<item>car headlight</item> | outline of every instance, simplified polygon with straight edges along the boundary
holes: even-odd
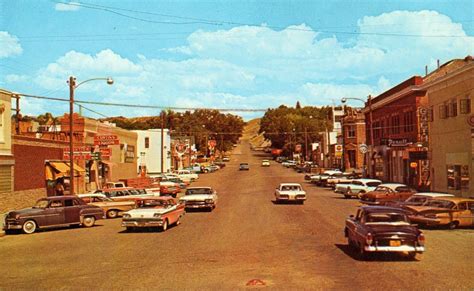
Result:
[[[131,218],[131,215],[127,213],[125,213],[125,215],[124,213],[122,217],[125,218]]]
[[[161,218],[161,214],[157,213],[156,213],[152,216],[159,219]]]
[[[213,203],[213,200],[211,199],[207,199],[206,198],[205,203]]]

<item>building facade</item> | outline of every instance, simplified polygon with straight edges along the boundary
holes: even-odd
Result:
[[[14,180],[14,167],[15,161],[12,152],[11,127],[12,127],[11,118],[11,103],[12,93],[6,90],[0,89],[0,192],[7,192],[13,190]]]
[[[171,139],[169,129],[163,129],[163,140],[161,134],[161,129],[151,129],[147,130],[137,130],[133,131],[137,134],[137,145],[138,161],[136,169],[136,172],[140,173],[144,173],[152,175],[170,171],[172,166],[171,159]],[[163,164],[162,161],[162,150],[163,152]]]
[[[432,191],[446,192],[465,197],[474,196],[474,181],[471,177],[473,173],[474,143],[474,118],[472,104],[472,98],[474,98],[474,62],[471,56],[464,59],[453,60],[445,64],[438,69],[439,78],[431,78],[420,88],[426,91],[430,115],[429,130],[430,134],[429,139],[430,148]]]
[[[342,120],[343,150],[343,169],[348,172],[352,172],[353,171],[362,174],[366,172],[366,168],[364,156],[367,152],[367,148],[364,146],[366,143],[366,134],[365,117],[361,110],[361,109],[346,107],[346,114]]]

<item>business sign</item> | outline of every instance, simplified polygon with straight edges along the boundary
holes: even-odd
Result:
[[[119,145],[119,140],[117,135],[97,135],[95,136],[94,137],[94,145],[101,145],[99,146],[108,145]]]
[[[76,146],[78,147],[73,147],[73,159],[76,160],[87,160],[91,159],[91,148],[88,146]],[[68,148],[63,148],[63,160],[70,160],[70,149]]]
[[[368,146],[365,144],[360,144],[359,147],[359,152],[363,154],[366,154],[368,151]]]
[[[100,148],[99,150],[100,156],[101,154],[101,159],[105,160],[109,160],[110,158],[112,153],[112,149],[110,148]]]
[[[342,152],[343,150],[343,146],[339,144],[338,143],[335,147],[335,152],[337,153],[338,152]]]

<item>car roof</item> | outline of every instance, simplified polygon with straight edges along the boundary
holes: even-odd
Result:
[[[390,188],[394,188],[402,186],[403,187],[408,187],[407,185],[399,183],[383,183],[378,186],[381,186],[387,187]]]
[[[384,206],[361,206],[360,209],[361,209],[368,213],[387,212],[393,212],[402,213],[406,213],[406,210],[399,208]]]
[[[415,193],[414,196],[419,196],[436,197],[454,197],[454,195],[453,194],[443,193],[438,193],[426,192],[422,192],[420,193]]]
[[[62,200],[75,198],[79,198],[75,195],[66,195],[62,196],[54,196],[44,197],[40,199],[54,200],[52,199],[59,200],[57,199]]]
[[[442,200],[451,201],[455,203],[459,203],[465,201],[474,202],[474,199],[462,197],[439,197],[438,201],[439,200]]]
[[[301,186],[301,184],[297,183],[280,183],[280,186]]]
[[[201,187],[188,187],[187,190],[198,189],[212,189],[212,187],[208,186],[203,186]]]
[[[362,178],[364,179],[354,179],[353,181],[368,182],[380,182],[381,184],[381,180],[375,179],[368,179]]]
[[[78,198],[89,197],[105,197],[107,196],[101,193],[86,193],[84,194],[77,194],[76,196],[80,197]]]

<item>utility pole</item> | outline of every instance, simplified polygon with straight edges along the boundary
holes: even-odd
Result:
[[[369,174],[370,172],[370,177],[375,177],[374,172],[374,168],[372,165],[373,154],[374,146],[373,124],[372,111],[372,98],[370,94],[368,97],[369,112],[370,124],[370,137],[371,143],[369,161],[369,165],[370,169]]]
[[[305,138],[305,160],[306,162],[309,158],[308,153],[308,148],[307,133],[307,129],[305,126],[304,130]]]
[[[74,145],[73,138],[73,134],[74,128],[73,130],[74,121],[73,123],[74,103],[74,90],[76,85],[75,82],[76,78],[72,76],[71,75],[69,79],[70,99],[70,113],[69,120],[69,136],[70,142],[69,146],[70,164],[70,195],[74,195],[74,190],[75,192],[74,185],[74,151],[73,147]]]
[[[15,131],[18,136],[20,133],[20,96],[18,95],[13,95],[16,99],[16,109],[15,107],[16,113],[16,118]]]
[[[163,111],[160,113],[161,117],[161,174],[165,173],[164,172],[164,115]]]

